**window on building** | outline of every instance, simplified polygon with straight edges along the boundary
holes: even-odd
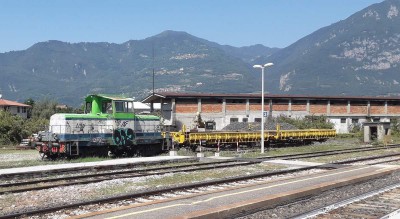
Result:
[[[26,113],[27,112],[27,108],[26,107],[22,107],[22,113]]]
[[[254,122],[261,122],[261,118],[256,118],[255,117]]]
[[[373,118],[373,122],[380,122],[380,118]]]
[[[230,118],[230,123],[238,122],[238,118]]]
[[[248,118],[244,118],[243,117],[242,122],[248,122]]]
[[[346,118],[341,118],[340,121],[342,123],[346,123]]]
[[[17,109],[17,113],[20,113],[20,107],[18,105]]]
[[[352,123],[354,124],[355,123],[359,123],[359,119],[357,118],[352,118]]]

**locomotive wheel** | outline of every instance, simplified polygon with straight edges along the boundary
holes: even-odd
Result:
[[[48,157],[48,158],[53,161],[57,159],[58,155],[57,154],[53,154]]]

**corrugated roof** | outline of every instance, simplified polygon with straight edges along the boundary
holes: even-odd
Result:
[[[204,93],[190,93],[168,92],[159,92],[161,93],[156,93],[145,98],[142,102],[150,102],[159,98],[234,98],[243,99],[248,98],[252,99],[253,98],[257,98],[257,99],[261,98],[261,93],[236,94],[226,94]],[[265,99],[296,99],[327,100],[350,100],[375,101],[373,100],[380,101],[400,101],[400,97],[385,97],[363,96],[328,96],[306,95],[281,95],[265,94]]]
[[[0,106],[13,106],[28,107],[32,107],[29,105],[20,103],[13,101],[2,99],[0,99]]]

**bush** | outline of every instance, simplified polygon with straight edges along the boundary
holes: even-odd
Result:
[[[391,118],[391,130],[392,132],[390,133],[394,136],[400,136],[400,125],[398,119],[399,118]]]
[[[296,118],[295,119],[286,117],[287,116],[281,116],[277,118],[278,123],[279,122],[285,122],[293,125],[299,129],[332,129],[334,128],[334,124],[329,122],[326,116],[321,116],[309,115],[311,116],[306,116],[302,119]]]

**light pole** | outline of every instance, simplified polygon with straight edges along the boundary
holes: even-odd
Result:
[[[261,153],[264,153],[264,68],[267,67],[273,66],[273,63],[267,63],[263,65],[254,65],[253,68],[261,68],[262,70],[262,84],[261,101],[261,106],[262,104],[261,113]]]

